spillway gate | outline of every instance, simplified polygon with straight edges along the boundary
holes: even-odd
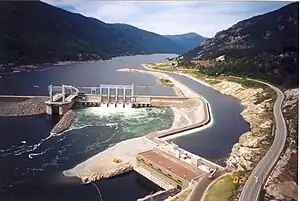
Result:
[[[134,85],[112,85],[102,84],[98,87],[78,87],[79,93],[78,92],[78,97],[76,102],[80,103],[83,105],[88,106],[119,107],[132,107],[135,100],[134,93]]]

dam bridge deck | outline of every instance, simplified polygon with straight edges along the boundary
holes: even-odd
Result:
[[[143,107],[168,107],[175,106],[190,98],[187,97],[167,96],[134,95],[135,87],[152,87],[150,86],[145,86],[125,85],[112,85],[102,84],[96,87],[76,87],[65,85],[57,86],[49,85],[49,100],[45,101],[46,106],[48,114],[57,114],[62,115],[68,111],[74,105],[78,107],[84,106],[101,107],[134,107],[138,108]]]

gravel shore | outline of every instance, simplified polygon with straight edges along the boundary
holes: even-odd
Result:
[[[0,116],[17,116],[15,117],[22,116],[29,116],[34,115],[45,114],[46,112],[46,108],[44,102],[44,101],[48,99],[45,98],[31,98],[24,101],[18,102],[0,102]]]

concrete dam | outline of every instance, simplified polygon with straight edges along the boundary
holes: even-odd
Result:
[[[74,106],[75,107],[96,107],[119,108],[133,108],[156,107],[174,107],[189,99],[189,97],[167,96],[159,96],[137,95],[134,94],[135,85],[101,85],[98,87],[76,87],[65,85],[57,86],[49,85],[49,100],[45,101],[47,114],[51,115],[56,114],[63,115]]]
[[[136,108],[159,107],[171,107],[176,114],[173,125],[168,129],[149,133],[141,137],[123,141],[111,147],[69,170],[64,171],[64,176],[74,176],[78,177],[85,183],[93,182],[99,179],[112,177],[133,170],[160,186],[164,191],[154,195],[139,199],[140,200],[150,200],[154,198],[168,197],[172,196],[174,200],[181,194],[195,188],[196,185],[206,185],[213,181],[209,176],[213,170],[219,173],[224,173],[224,168],[213,162],[189,152],[167,141],[168,137],[177,135],[186,131],[193,130],[209,124],[211,120],[209,105],[201,96],[181,90],[185,92],[178,96],[169,96],[135,95],[135,88],[142,86],[128,85],[110,85],[105,84],[95,87],[77,87],[66,85],[55,86],[51,85],[48,87],[49,93],[46,100],[43,105],[46,109],[47,115],[61,115],[62,117],[52,130],[55,133],[60,133],[70,126],[75,119],[76,115],[74,108],[88,107],[117,108]],[[3,99],[16,98],[20,99],[33,98],[33,97],[2,96]]]

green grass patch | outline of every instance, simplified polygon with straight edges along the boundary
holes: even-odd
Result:
[[[170,71],[174,70],[174,66],[169,62],[165,62],[167,63],[151,63],[145,64],[146,67],[156,70],[161,70]]]
[[[256,100],[254,104],[259,104],[266,100],[271,99],[272,99],[272,103],[274,103],[277,98],[277,95],[276,90],[275,92],[272,88],[268,87],[266,88],[265,88],[263,92],[257,95],[257,96]]]
[[[146,64],[147,67],[158,70],[182,72],[183,73],[188,74],[196,78],[197,79],[202,80],[208,83],[213,85],[219,83],[223,80],[225,80],[241,84],[243,87],[248,88],[262,88],[264,89],[269,86],[267,86],[261,83],[251,80],[248,79],[244,77],[242,78],[231,76],[224,75],[222,74],[213,76],[204,74],[201,70],[193,68],[187,68],[183,66],[173,66],[169,63],[160,63],[154,64],[156,63],[152,63],[150,64]]]
[[[207,82],[212,85],[213,85],[217,84],[221,82],[220,80],[212,79],[208,79],[204,81]]]
[[[159,78],[159,82],[161,85],[169,87],[173,87],[174,85],[174,84],[171,80],[163,78]]]
[[[204,201],[232,201],[237,195],[237,190],[239,186],[244,184],[246,180],[247,176],[244,172],[236,172],[234,173],[229,173],[225,174],[219,178],[210,186],[205,195]]]
[[[249,88],[266,88],[267,86],[261,83],[251,80],[250,80],[246,78],[241,78],[241,79],[236,77],[226,76],[226,78],[225,79],[229,81],[235,82],[240,84],[244,87]]]
[[[208,190],[204,200],[207,201],[231,201],[234,195],[234,192],[236,188],[234,183],[233,182],[232,174],[228,174],[221,177],[215,181],[215,182]]]

